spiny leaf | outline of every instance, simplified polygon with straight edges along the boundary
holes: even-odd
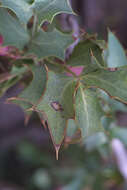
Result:
[[[100,70],[95,72],[91,74],[89,74],[83,77],[82,80],[83,84],[87,85],[88,87],[92,87],[99,88],[107,92],[110,96],[111,97],[115,99],[119,100],[125,103],[127,103],[127,69],[125,66],[122,70],[122,68],[117,70],[117,71],[112,72],[107,70],[100,69]]]
[[[46,115],[47,119],[48,125],[52,139],[53,143],[55,147],[56,148],[60,147],[61,144],[63,140],[65,134],[65,130],[67,123],[67,121],[68,117],[73,115],[73,110],[69,109],[69,110],[67,110],[68,106],[66,105],[68,100],[69,99],[70,101],[69,104],[71,108],[73,106],[70,104],[72,96],[72,94],[74,93],[74,88],[70,86],[73,92],[73,93],[71,91],[70,98],[71,99],[68,98],[68,94],[66,92],[66,88],[68,88],[68,83],[74,79],[61,74],[55,74],[55,73],[50,71],[48,74],[48,77],[47,88],[43,98],[36,107],[35,109],[45,115]],[[67,96],[63,96],[63,93],[65,95]],[[67,101],[66,99],[67,97]]]
[[[15,103],[20,105],[24,110],[28,109],[32,107],[32,105],[36,105],[40,99],[42,97],[45,90],[47,78],[47,72],[44,66],[42,65],[34,65],[29,68],[32,73],[33,77],[32,81],[31,82],[28,86],[18,97],[14,97],[9,100],[11,100]]]
[[[31,7],[30,9],[30,5],[24,0],[0,0],[0,2],[3,4],[0,6],[5,7],[6,7],[10,9],[16,14],[18,18],[22,23],[27,24],[29,20],[32,16],[33,13]]]
[[[72,54],[67,62],[68,65],[75,66],[89,66],[91,63],[91,52],[92,50],[93,54],[96,58],[101,66],[104,66],[104,62],[102,56],[102,51],[98,45],[92,41],[90,40],[84,40],[86,41],[81,41],[75,48]]]
[[[108,54],[107,59],[107,63],[108,67],[113,68],[122,66],[127,65],[127,60],[125,52],[122,46],[116,37],[113,33],[109,31],[108,36],[108,43],[107,56]]]
[[[4,39],[4,45],[8,45],[15,46],[20,49],[23,49],[26,44],[27,44],[29,40],[29,36],[27,32],[22,26],[17,19],[13,17],[9,14],[5,8],[0,8],[0,35],[1,33]]]
[[[73,13],[68,0],[61,0],[63,1],[57,0],[35,0],[31,5],[31,1],[27,0],[0,0],[1,5],[0,5],[1,7],[5,7],[11,9],[17,16],[22,23],[27,24],[29,20],[32,16],[36,14],[38,17],[38,22],[40,26],[45,20],[52,22],[53,18],[58,14],[63,13],[67,13],[71,14]]]
[[[111,99],[108,95],[108,94],[103,91],[99,89],[98,88],[97,94],[98,92],[98,96],[102,99],[104,100],[102,101],[105,101],[108,106],[111,110],[113,112],[119,111],[126,112],[127,112],[127,106],[121,102],[118,101],[114,99]]]
[[[46,20],[50,22],[53,20],[54,16],[55,16],[60,13],[67,13],[72,14],[72,10],[69,4],[69,1],[67,0],[61,0],[63,1],[57,0],[35,0],[33,4],[32,3],[32,8],[34,11],[38,16],[39,24],[41,24]]]
[[[41,30],[40,30],[32,41],[30,45],[28,53],[31,54],[33,53],[34,54],[39,58],[43,58],[49,56],[55,56],[64,60],[65,56],[65,50],[73,41],[71,35],[62,34],[62,33],[55,29],[54,31],[50,32],[45,32]]]
[[[19,69],[18,67],[14,66],[13,67],[10,73],[10,74],[7,75],[7,77],[2,76],[4,75],[1,76],[0,74],[0,96],[2,96],[9,88],[13,86],[19,81],[20,81],[20,80],[25,73],[27,72],[27,68],[23,67]]]
[[[77,92],[75,99],[76,121],[81,131],[82,138],[84,139],[84,138],[92,135],[97,132],[102,131],[103,131],[103,129],[101,123],[101,117],[103,112],[102,111],[98,100],[95,93],[92,91],[88,89],[86,89],[84,90],[82,86],[80,86]]]

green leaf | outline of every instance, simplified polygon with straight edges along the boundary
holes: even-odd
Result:
[[[126,128],[122,128],[114,126],[114,128],[113,126],[110,130],[110,134],[112,138],[117,138],[120,139],[127,147],[127,129]]]
[[[91,151],[95,149],[97,149],[108,142],[108,140],[106,136],[103,132],[99,132],[89,137],[85,140],[86,149],[89,151]]]
[[[20,68],[15,66],[13,66],[12,70],[11,70],[9,75],[6,77],[5,75],[5,77],[2,75],[0,75],[0,96],[2,96],[9,88],[13,86],[19,81],[20,81],[20,80],[25,73],[27,72],[27,68],[25,67]]]
[[[107,52],[108,56],[107,57],[107,61],[108,67],[113,68],[122,66],[127,65],[127,60],[125,52],[122,46],[116,37],[113,33],[109,31],[108,36],[108,47]]]
[[[31,108],[31,107],[36,105],[42,97],[45,90],[47,78],[47,72],[44,66],[42,65],[34,65],[29,68],[32,73],[33,77],[33,78],[30,84],[25,89],[18,97],[14,97],[9,100],[13,100],[13,102],[20,105],[23,109],[27,109]]]
[[[74,79],[61,74],[55,74],[54,72],[50,72],[49,71],[48,76],[47,88],[43,98],[37,106],[36,109],[37,111],[45,114],[47,118],[48,125],[52,139],[53,143],[55,147],[59,148],[63,140],[65,133],[66,126],[67,124],[67,120],[70,115],[73,115],[67,110],[68,106],[65,104],[69,104],[72,108],[71,102],[70,104],[71,100],[69,103],[67,102],[69,100],[68,95],[66,91],[66,88],[68,88],[68,83]],[[67,95],[63,97],[63,93]],[[72,98],[71,96],[72,92],[71,91],[70,97]],[[72,111],[70,108],[70,112]],[[67,101],[66,100],[67,97]]]
[[[66,133],[67,137],[73,138],[76,133],[78,129],[77,125],[76,124],[75,120],[71,119],[68,120],[67,132]]]
[[[114,99],[111,99],[108,95],[108,94],[103,91],[99,89],[99,93],[98,91],[99,95],[99,97],[101,97],[110,107],[110,108],[113,112],[118,111],[127,112],[127,106],[121,102],[118,101]]]
[[[17,16],[20,21],[25,24],[27,24],[29,20],[32,16],[33,13],[31,7],[30,9],[30,5],[24,0],[0,0],[0,2],[3,4],[0,6],[5,7],[11,9]]]
[[[67,13],[72,14],[72,10],[69,4],[69,1],[67,0],[61,0],[63,1],[57,0],[35,0],[33,4],[32,3],[32,8],[34,11],[38,16],[38,17],[39,24],[41,24],[46,20],[50,22],[52,22],[53,18],[58,14],[63,13]]]
[[[75,48],[72,54],[67,62],[68,65],[75,66],[86,66],[84,67],[91,65],[91,50],[93,54],[101,66],[104,66],[104,62],[102,56],[102,51],[97,44],[96,45],[93,41],[89,40],[85,40],[85,41],[80,42]]]
[[[100,69],[100,70],[95,72],[91,74],[85,75],[82,79],[83,84],[89,86],[87,87],[99,88],[103,90],[110,95],[110,97],[121,101],[125,103],[127,103],[127,69],[126,67],[122,69],[118,69],[117,71],[113,72],[106,70]]]
[[[4,39],[4,45],[8,45],[15,46],[20,49],[23,49],[26,44],[27,44],[29,40],[29,36],[27,32],[22,26],[17,19],[13,17],[9,14],[5,8],[0,8],[0,35],[1,33]]]
[[[82,73],[82,75],[88,74],[96,71],[101,68],[101,66],[93,55],[91,57],[91,64],[90,64],[86,66],[85,67]]]
[[[65,50],[73,41],[73,40],[71,35],[64,34],[55,29],[54,31],[50,32],[45,32],[41,30],[40,30],[32,41],[30,46],[29,49],[28,53],[30,54],[34,54],[39,58],[43,58],[49,56],[55,56],[64,60],[65,56]]]
[[[86,137],[90,136],[97,132],[102,131],[103,131],[103,129],[101,123],[101,117],[103,113],[101,109],[100,105],[95,93],[92,91],[88,89],[83,90],[82,86],[80,86],[77,92],[75,99],[75,103],[76,121],[77,123],[79,128],[80,128],[83,140]]]
[[[62,105],[65,113],[66,113],[65,116],[67,118],[73,118],[75,113],[73,103],[74,105],[74,93],[76,88],[77,82],[75,81],[70,81],[70,83],[69,81],[63,90],[63,92],[61,98]]]

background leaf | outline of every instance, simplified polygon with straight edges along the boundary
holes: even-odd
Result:
[[[108,42],[107,57],[107,63],[108,67],[113,68],[122,66],[127,65],[127,60],[125,52],[122,46],[114,34],[110,31],[109,30],[108,37]]]
[[[72,10],[70,6],[69,5],[69,1],[67,0],[61,0],[63,1],[57,0],[35,0],[32,6],[32,7],[34,11],[38,16],[39,25],[40,24],[41,24],[46,20],[50,22],[51,22],[54,16],[60,13],[68,13],[72,14]]]
[[[113,72],[105,70],[103,70],[97,71],[91,74],[84,76],[82,82],[90,87],[99,88],[107,92],[110,96],[111,97],[115,99],[119,100],[125,103],[127,103],[127,74],[127,69],[125,66],[122,70],[122,68],[117,70],[118,71]]]
[[[0,35],[1,33],[4,39],[4,45],[8,45],[15,46],[20,49],[23,49],[26,44],[27,44],[29,40],[29,36],[27,32],[22,26],[17,19],[11,16],[5,8],[0,8]]]
[[[18,18],[22,23],[27,24],[29,20],[32,16],[33,13],[31,7],[30,9],[30,5],[24,0],[10,0],[12,1],[8,0],[0,0],[0,2],[3,4],[0,6],[5,7],[6,7],[10,9],[16,14]]]

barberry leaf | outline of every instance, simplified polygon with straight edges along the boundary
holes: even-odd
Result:
[[[67,62],[68,65],[75,66],[87,66],[91,65],[91,53],[93,53],[93,55],[94,55],[101,66],[104,66],[105,64],[102,57],[102,51],[98,45],[91,40],[87,40],[89,39],[82,41],[75,47],[75,48],[72,54]]]
[[[71,86],[69,87],[72,89],[72,93],[70,89],[70,99],[69,99],[66,89],[67,87],[68,89],[68,84],[72,84],[69,82],[73,80],[73,78],[71,77],[67,77],[66,75],[54,73],[54,72],[49,71],[48,75],[48,79],[47,86],[45,93],[42,99],[36,107],[35,110],[42,113],[42,114],[46,115],[49,129],[52,139],[54,145],[56,149],[56,150],[61,147],[60,146],[64,138],[66,126],[67,124],[67,119],[69,119],[69,117],[73,115],[73,111],[72,109],[67,110],[68,108],[67,103],[71,108],[72,106],[72,101],[71,99],[74,97],[72,97],[75,90],[73,87],[71,88]],[[68,104],[68,99],[69,100],[71,101]],[[72,113],[68,113],[69,111],[72,112]],[[64,94],[66,96],[63,96],[63,92]]]
[[[57,0],[35,0],[31,7],[38,16],[38,20],[39,24],[41,24],[46,20],[50,22],[53,20],[54,16],[56,16],[58,14],[63,13],[67,13],[72,14],[72,10],[69,4],[69,1],[67,0],[61,0],[63,1]]]
[[[42,65],[34,65],[29,68],[30,72],[32,72],[33,77],[31,82],[30,83],[21,93],[18,97],[14,97],[9,99],[13,101],[13,103],[15,103],[21,106],[24,110],[25,111],[27,109],[32,108],[30,107],[35,106],[42,97],[44,93],[46,85],[47,77],[47,73],[46,68]]]
[[[102,113],[103,113],[97,97],[96,96],[95,92],[94,92],[91,90],[87,89],[83,89],[82,85],[81,85],[78,90],[76,94],[75,101],[75,118],[79,128],[80,128],[81,132],[82,138],[83,139],[94,134],[95,133],[101,131],[103,131],[103,128],[101,122]]]
[[[21,67],[21,68],[14,66],[13,65],[12,71],[11,69],[10,74],[4,74],[2,75],[1,73],[0,78],[0,96],[2,96],[9,88],[13,86],[22,79],[23,75],[27,72],[27,68],[25,67]]]
[[[125,103],[127,103],[127,67],[123,67],[125,68],[121,68],[116,71],[112,72],[107,70],[100,69],[100,70],[93,73],[87,75],[82,78],[82,82],[90,88],[90,87],[99,88],[103,90],[108,93],[110,97],[121,101]]]
[[[25,24],[27,24],[29,20],[32,16],[33,12],[32,9],[31,9],[29,4],[24,0],[0,0],[0,2],[3,4],[0,6],[5,7],[11,9],[17,16],[20,21]]]
[[[0,34],[3,36],[4,40],[4,45],[8,45],[15,46],[20,49],[23,49],[26,44],[27,44],[29,40],[29,36],[28,32],[24,29],[17,19],[10,15],[6,9],[4,8],[0,8]]]
[[[107,57],[107,63],[108,67],[113,68],[122,66],[127,65],[127,60],[125,52],[122,46],[114,34],[110,31],[109,30],[108,37],[108,42]]]
[[[72,36],[70,35],[64,34],[55,29],[51,32],[45,32],[41,30],[40,30],[32,40],[31,44],[30,45],[28,53],[36,55],[38,58],[42,58],[50,56],[54,56],[59,58],[63,60],[64,60],[65,56],[65,50],[73,41]]]

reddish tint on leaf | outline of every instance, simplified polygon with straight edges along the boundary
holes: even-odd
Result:
[[[83,66],[79,66],[73,67],[69,66],[68,68],[74,73],[78,76],[82,73],[84,67]],[[72,76],[72,74],[68,73],[67,72],[67,76]]]
[[[0,47],[3,43],[3,38],[0,34]]]
[[[16,48],[9,46],[4,46],[6,47],[2,46],[3,42],[3,38],[0,34],[0,56],[6,56],[12,59],[18,59],[22,57],[16,52]]]

